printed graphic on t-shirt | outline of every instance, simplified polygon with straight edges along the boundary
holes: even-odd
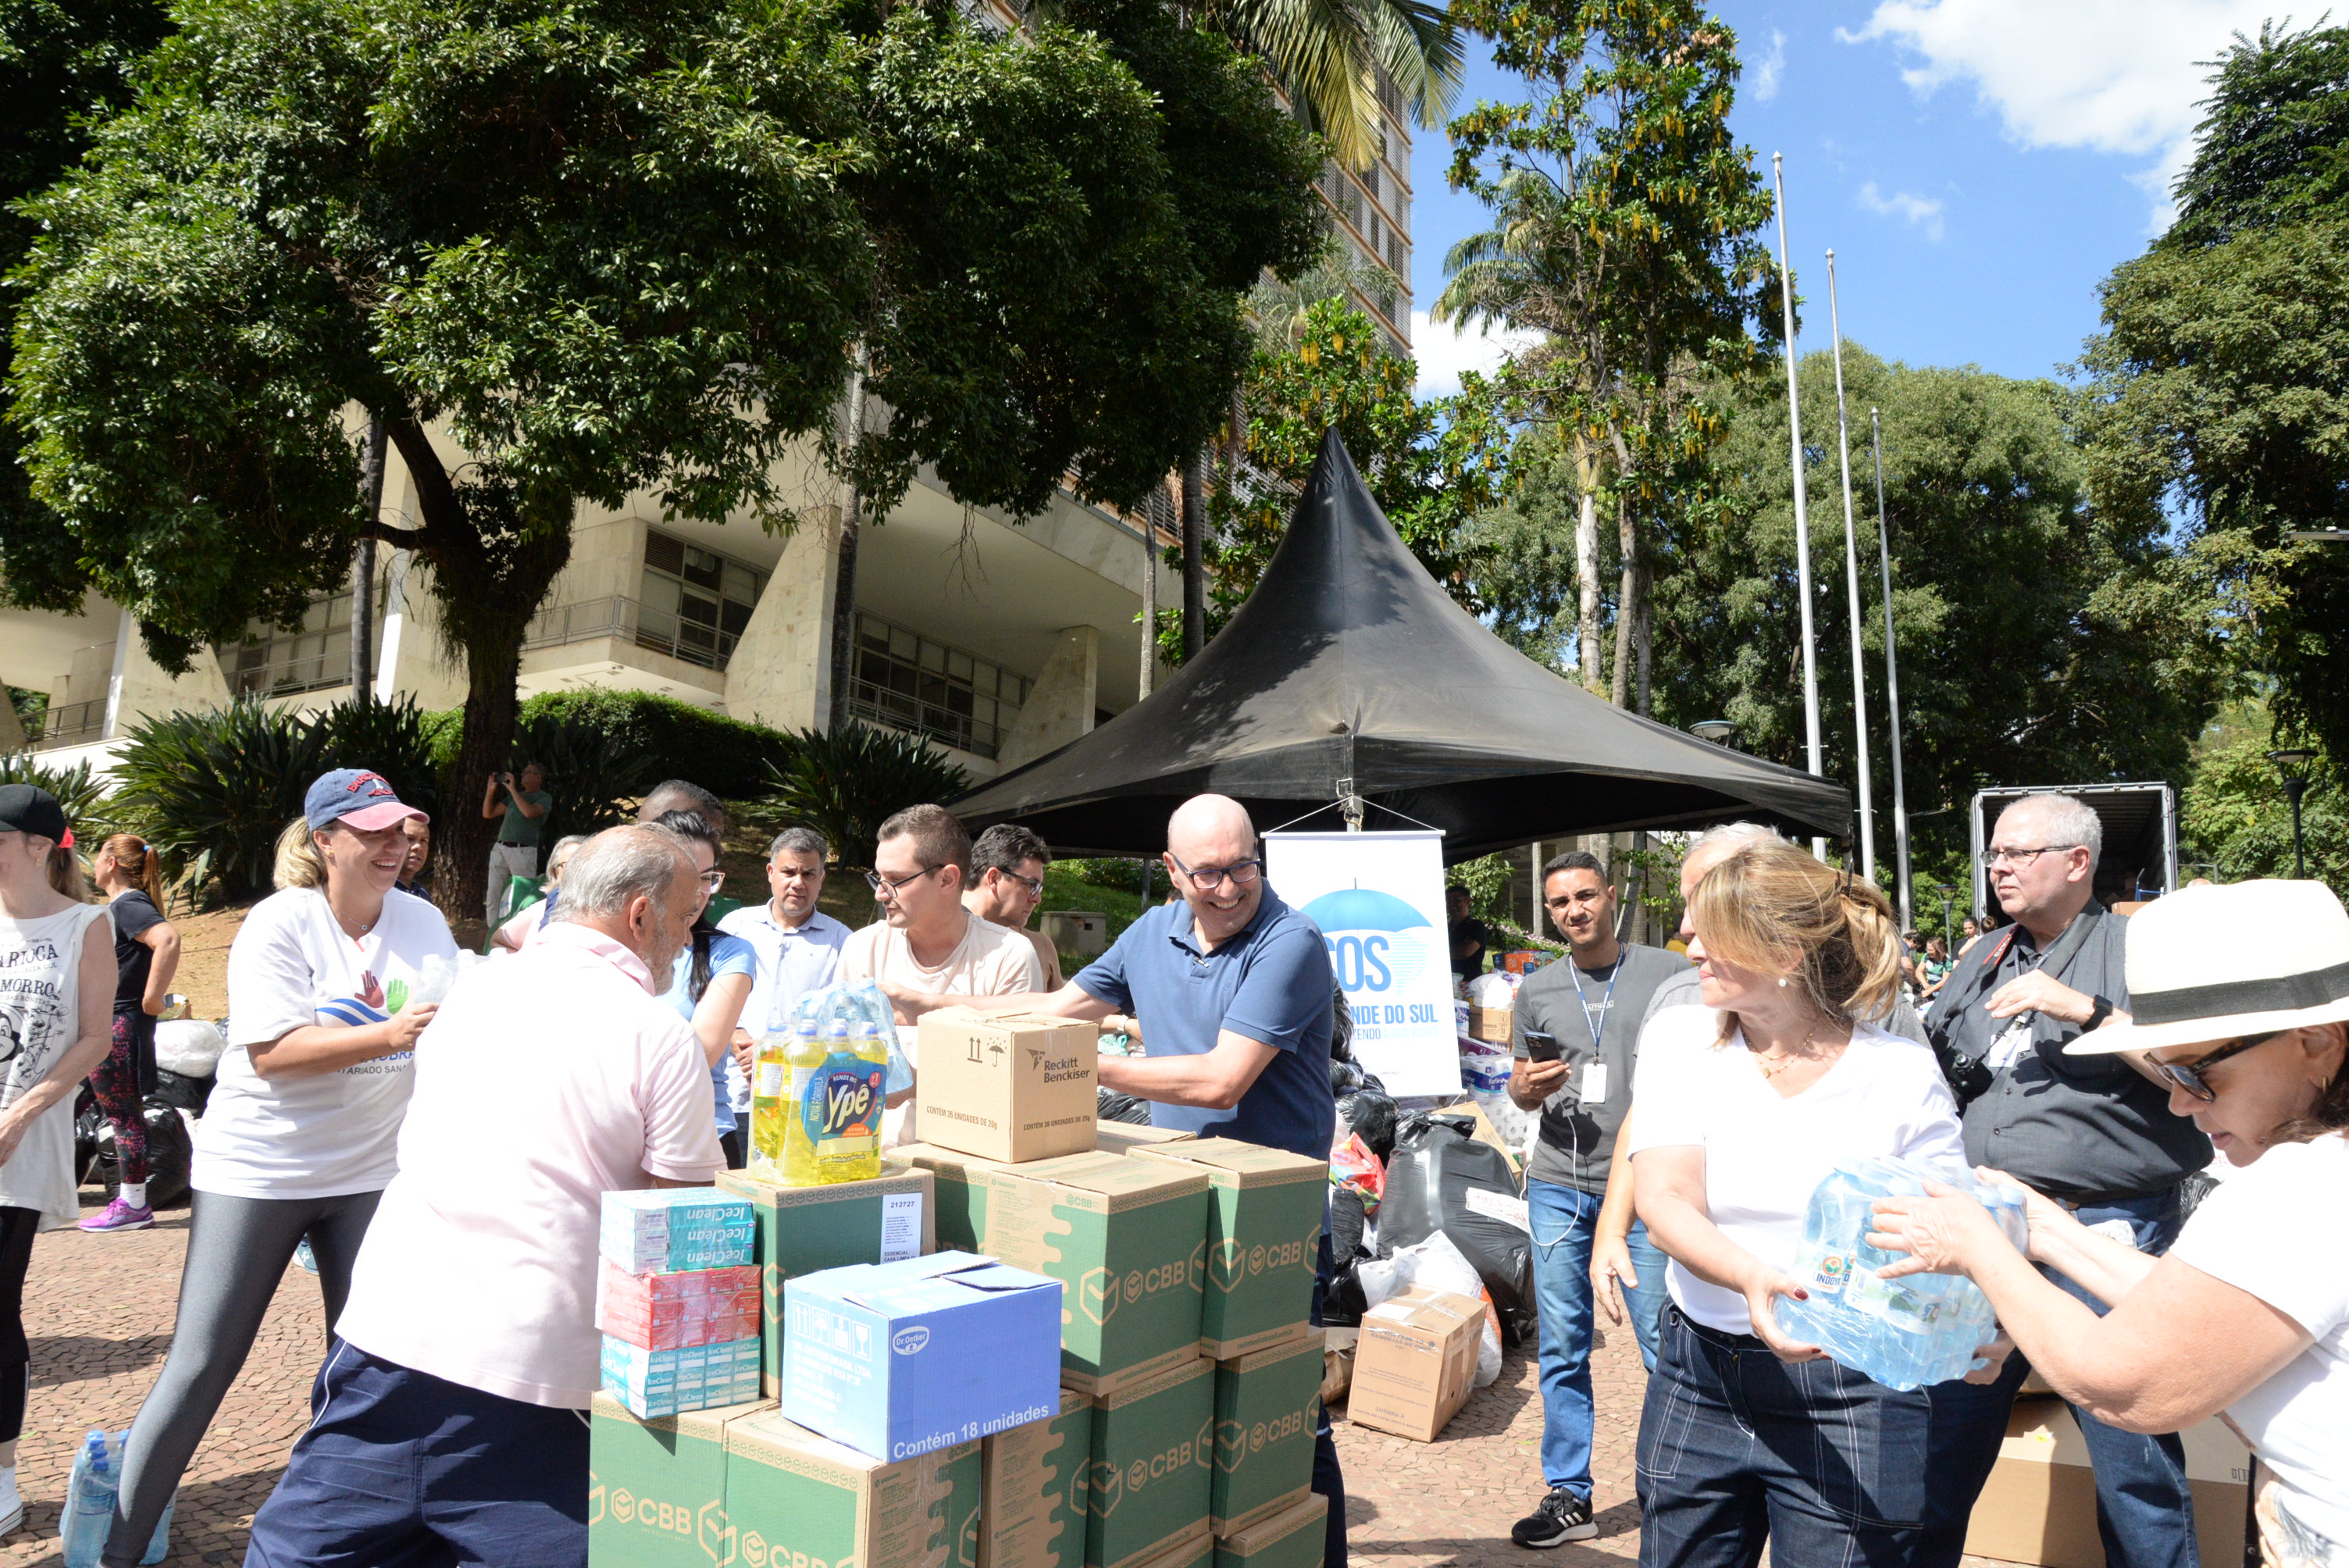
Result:
[[[385,1022],[404,1006],[408,988],[405,980],[394,979],[388,996],[385,988],[371,970],[360,973],[358,995],[321,999],[316,1007],[316,1021],[323,1026],[364,1026]],[[352,1064],[339,1070],[345,1076],[378,1076],[411,1070],[413,1050],[405,1050]]]
[[[0,1062],[10,1083],[35,1083],[46,1075],[63,1042],[58,1039],[66,1010],[63,988],[66,966],[58,942],[45,936],[0,952]]]

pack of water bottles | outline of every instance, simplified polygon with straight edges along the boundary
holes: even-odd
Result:
[[[98,1568],[115,1511],[128,1433],[91,1430],[76,1454],[60,1524],[61,1548],[65,1568]],[[167,1555],[169,1532],[177,1494],[167,1501],[141,1564],[160,1564]]]
[[[2022,1191],[1982,1182],[1964,1170],[1880,1156],[1839,1166],[1816,1190],[1807,1207],[1804,1239],[1790,1273],[1808,1292],[1808,1301],[1780,1297],[1775,1306],[1778,1327],[1787,1337],[1818,1346],[1833,1359],[1893,1389],[1907,1391],[1961,1377],[1978,1363],[1977,1349],[1996,1336],[1995,1313],[1981,1289],[1963,1276],[1927,1273],[1884,1280],[1878,1271],[1906,1256],[1868,1245],[1877,1199],[1925,1193],[1929,1178],[1982,1202],[2019,1251],[2028,1246]]]
[[[820,1038],[830,1036],[835,1024],[844,1025],[850,1037],[864,1035],[867,1026],[884,1045],[889,1057],[885,1089],[892,1096],[912,1087],[914,1070],[900,1044],[893,1006],[877,985],[870,981],[833,985],[822,991],[803,994],[789,1006],[778,1006],[768,1021],[768,1033],[771,1037],[809,1034]]]

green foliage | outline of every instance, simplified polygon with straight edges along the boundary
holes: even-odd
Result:
[[[106,781],[94,778],[87,760],[67,769],[44,765],[34,752],[0,756],[0,785],[26,784],[45,790],[58,799],[78,842],[93,842],[98,835],[113,830],[115,808]]]
[[[2196,129],[2197,156],[2173,189],[2179,214],[2158,245],[2163,250],[2192,250],[2220,244],[2245,232],[2336,211],[2349,200],[2349,27],[2319,24],[2297,32],[2272,19],[2263,23],[2256,41],[2238,36],[2217,64],[2205,118]]]
[[[969,776],[935,747],[919,738],[853,721],[838,730],[801,736],[797,754],[774,774],[771,807],[789,820],[812,827],[825,837],[843,868],[862,869],[872,866],[879,825],[890,815],[913,804],[949,802],[970,789]]]
[[[574,833],[590,833],[630,819],[629,804],[659,776],[664,754],[646,749],[625,727],[598,722],[614,714],[534,707],[535,698],[518,714],[508,769],[517,771],[525,762],[536,761],[543,770],[545,789],[554,798],[541,829],[541,843],[551,846],[557,838]]]
[[[319,740],[314,772],[299,780],[304,789],[316,774],[340,768],[367,769],[383,775],[404,801],[438,819],[447,803],[442,791],[439,717],[419,709],[411,697],[403,696],[387,704],[367,697],[337,703],[309,716]]]
[[[593,686],[540,694],[523,703],[518,718],[524,725],[549,719],[570,730],[606,737],[614,743],[615,756],[644,758],[645,772],[618,788],[619,795],[639,793],[660,777],[679,773],[727,800],[755,799],[771,788],[771,777],[798,753],[799,741],[790,734],[663,695],[639,690]],[[516,768],[537,754],[518,736],[510,766]]]
[[[1446,885],[1464,888],[1469,894],[1471,913],[1479,919],[1491,922],[1510,920],[1509,892],[1515,869],[1505,856],[1495,853],[1454,864],[1445,871]]]
[[[292,709],[243,700],[222,709],[176,713],[148,718],[130,731],[113,765],[117,810],[160,851],[168,881],[189,880],[199,895],[235,902],[269,889],[275,840],[289,821],[301,814],[305,788],[323,770],[325,728]]]
[[[2291,810],[2277,766],[2265,755],[2274,741],[2255,734],[2206,750],[2179,801],[2180,861],[2213,863],[2212,880],[2227,882],[2254,878],[2292,877],[2294,873]],[[2302,803],[2302,828],[2307,873],[2339,893],[2349,892],[2349,810],[2332,766],[2322,758],[2310,770],[2315,779]]]

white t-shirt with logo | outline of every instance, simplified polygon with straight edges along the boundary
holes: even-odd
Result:
[[[399,1010],[429,954],[453,963],[455,946],[443,917],[429,902],[397,891],[388,892],[377,925],[355,941],[336,923],[322,892],[297,888],[277,892],[252,908],[232,945],[228,968],[229,1045],[217,1066],[215,1088],[197,1128],[192,1184],[200,1191],[249,1198],[315,1199],[383,1190],[397,1170],[397,1137],[413,1087],[413,1052],[401,1051],[317,1075],[264,1078],[253,1068],[248,1050],[305,1026],[364,1026],[383,1021]]]
[[[89,1021],[79,1014],[81,960],[88,942],[113,943],[108,904],[76,904],[37,920],[16,921],[0,915],[0,1107],[10,1104],[43,1081],[81,1038]],[[67,1094],[28,1127],[0,1172],[0,1205],[33,1209],[44,1215],[44,1229],[74,1222],[80,1216],[74,1168],[74,1095]]]
[[[1840,1057],[1816,1083],[1791,1098],[1780,1095],[1756,1066],[1739,1032],[1716,1046],[1721,1015],[1707,1006],[1675,1006],[1655,1014],[1640,1037],[1630,1153],[1671,1146],[1698,1146],[1704,1151],[1707,1214],[1728,1239],[1774,1269],[1790,1269],[1802,1239],[1806,1211],[1815,1189],[1840,1164],[1872,1156],[1907,1157],[1964,1168],[1962,1138],[1953,1099],[1929,1048],[1872,1025],[1860,1025]],[[1668,1271],[1669,1294],[1691,1320],[1726,1334],[1754,1332],[1743,1294],[1702,1281],[1675,1260]]]
[[[2335,1132],[2305,1143],[2277,1145],[2201,1201],[2168,1255],[2256,1297],[2291,1318],[2313,1337],[2314,1344],[2270,1379],[2229,1407],[2227,1412],[2281,1484],[2280,1511],[2328,1541],[2343,1561],[2349,1561],[2349,1251],[2337,1244],[2337,1227],[2349,1208],[2349,1140]],[[2310,1553],[2317,1563],[2334,1559]]]

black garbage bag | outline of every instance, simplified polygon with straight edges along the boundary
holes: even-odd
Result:
[[[148,1099],[141,1109],[148,1146],[148,1204],[153,1208],[174,1207],[185,1202],[190,1190],[192,1159],[192,1138],[179,1110],[158,1095]],[[119,1190],[120,1177],[116,1155],[114,1130],[90,1099],[77,1112],[77,1152],[82,1150],[84,1129],[88,1129],[89,1154],[78,1166],[81,1182],[101,1184],[110,1197]]]
[[[1537,1320],[1531,1237],[1509,1221],[1470,1208],[1467,1193],[1481,1190],[1514,1203],[1519,1195],[1516,1179],[1502,1151],[1475,1138],[1473,1118],[1418,1111],[1402,1121],[1387,1163],[1385,1186],[1379,1212],[1379,1243],[1381,1256],[1412,1246],[1441,1230],[1475,1268],[1491,1297],[1506,1339],[1512,1345],[1536,1333]]]
[[[1361,1261],[1373,1255],[1362,1243],[1368,1226],[1361,1191],[1351,1187],[1338,1187],[1331,1190],[1329,1212],[1329,1235],[1334,1271],[1322,1300],[1322,1322],[1325,1326],[1358,1326],[1368,1305],[1356,1270]]]
[[[1330,1065],[1330,1085],[1333,1095],[1342,1096],[1362,1087],[1368,1077],[1357,1062],[1333,1059]]]
[[[1340,1119],[1350,1130],[1361,1136],[1365,1146],[1383,1162],[1394,1146],[1399,1109],[1375,1076],[1364,1074],[1361,1087],[1339,1094],[1337,1108]]]
[[[1142,1125],[1151,1123],[1150,1103],[1132,1096],[1104,1088],[1097,1088],[1097,1118],[1101,1120]]]
[[[214,1076],[191,1077],[159,1068],[156,1074],[157,1087],[152,1098],[200,1117],[204,1110],[215,1082]]]

